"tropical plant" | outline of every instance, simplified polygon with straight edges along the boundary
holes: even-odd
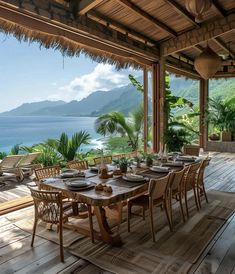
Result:
[[[114,134],[118,134],[122,137],[127,137],[129,146],[131,147],[132,151],[136,151],[138,148],[141,140],[141,136],[143,136],[143,121],[144,117],[143,104],[142,104],[131,112],[129,118],[126,119],[123,113],[119,112],[113,112],[106,114],[104,114],[97,118],[95,122],[95,128],[96,132],[104,136]]]
[[[220,131],[234,131],[235,125],[235,96],[226,99],[222,99],[222,97],[220,97],[210,98],[208,103],[207,114],[207,119],[206,117],[207,122],[211,124],[214,128],[219,130]]]
[[[21,149],[20,146],[20,144],[18,144],[14,145],[11,149],[10,154],[13,155],[18,155]]]
[[[165,137],[164,135],[165,142],[167,145],[168,151],[171,152],[176,152],[181,151],[181,150],[184,145],[189,143],[188,138],[190,134],[188,133],[186,129],[182,128],[173,127],[169,127],[167,131],[165,133]]]
[[[4,152],[0,152],[0,158],[1,160],[7,156],[8,155]]]

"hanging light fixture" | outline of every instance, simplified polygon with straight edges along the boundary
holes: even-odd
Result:
[[[199,56],[195,58],[194,65],[194,66],[196,70],[202,77],[202,78],[207,79],[212,78],[219,69],[221,67],[222,63],[221,59],[212,49],[207,46]]]
[[[209,10],[212,4],[211,0],[185,0],[185,4],[187,9],[190,13],[194,14],[195,18],[195,22],[199,23],[203,21],[203,13],[204,13],[208,10]]]

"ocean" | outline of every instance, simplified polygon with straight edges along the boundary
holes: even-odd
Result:
[[[95,132],[94,123],[96,118],[92,117],[64,117],[32,116],[13,116],[11,117],[0,117],[0,151],[8,153],[12,147],[16,144],[27,146],[42,142],[49,138],[56,138],[58,139],[62,132],[67,133],[70,137],[76,132],[83,130],[87,131],[91,136],[92,139],[91,144],[81,147],[82,151],[87,151],[93,148],[100,148],[102,145],[101,136]]]

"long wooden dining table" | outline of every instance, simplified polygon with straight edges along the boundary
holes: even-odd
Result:
[[[133,182],[125,181],[122,176],[118,176],[107,179],[100,179],[98,175],[88,171],[85,172],[87,180],[95,185],[100,183],[112,187],[112,193],[101,191],[97,191],[94,187],[90,189],[79,191],[70,190],[66,184],[66,180],[61,178],[47,179],[42,182],[43,185],[50,189],[61,191],[64,196],[80,203],[84,203],[93,207],[93,212],[96,217],[99,228],[99,231],[94,230],[94,238],[103,241],[112,245],[121,245],[122,242],[118,231],[114,233],[107,222],[108,212],[114,208],[119,208],[116,213],[120,212],[120,207],[122,207],[122,203],[133,197],[140,195],[146,192],[148,188],[148,183],[151,178],[159,178],[167,175],[167,173],[157,172],[152,171],[148,168],[139,168],[137,174],[142,174],[146,179],[141,182]],[[70,228],[84,235],[91,236],[90,229],[73,225],[66,224],[65,227]],[[182,169],[179,167],[171,167],[170,170]]]

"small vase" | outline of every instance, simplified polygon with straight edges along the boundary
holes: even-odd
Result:
[[[122,173],[126,173],[127,171],[127,165],[125,164],[120,164],[120,169]]]
[[[148,159],[147,161],[146,159],[146,165],[149,166],[147,167],[152,166],[153,162],[153,160],[152,159]]]

